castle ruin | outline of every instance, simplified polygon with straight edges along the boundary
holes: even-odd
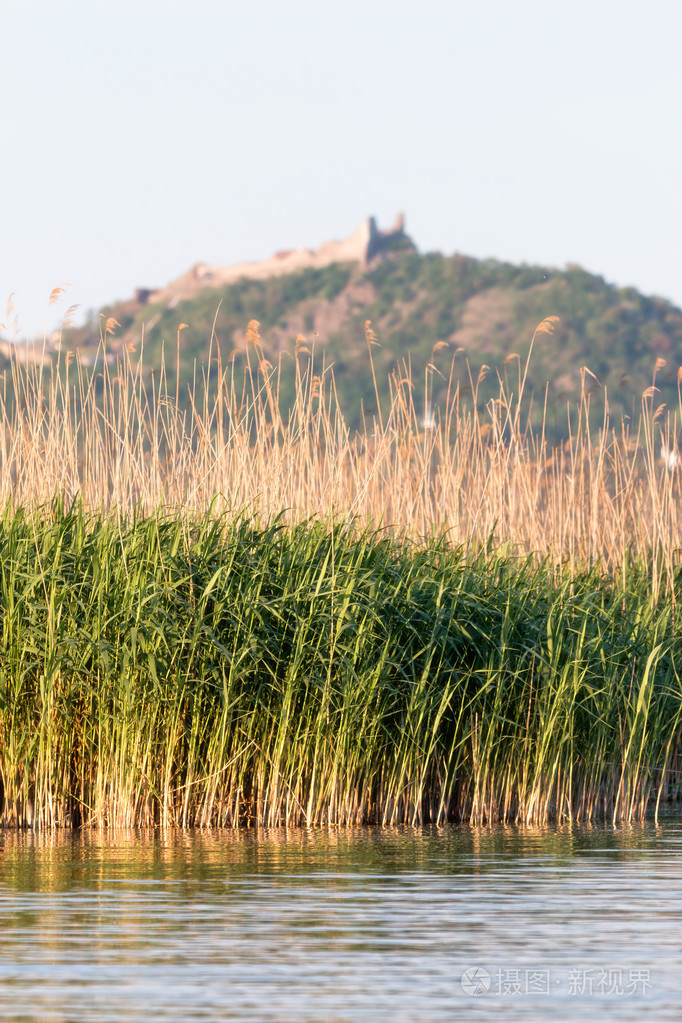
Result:
[[[302,248],[277,252],[271,258],[258,262],[242,263],[226,267],[210,266],[201,262],[162,289],[138,289],[134,297],[139,304],[144,305],[150,302],[162,302],[172,308],[182,301],[192,298],[202,290],[230,285],[241,279],[262,280],[272,277],[290,274],[310,268],[322,268],[338,262],[354,262],[364,266],[399,240],[408,239],[404,227],[404,216],[401,212],[392,227],[387,230],[379,230],[374,217],[368,217],[352,235],[341,241],[327,241],[315,250]]]

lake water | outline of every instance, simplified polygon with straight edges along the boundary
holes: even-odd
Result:
[[[0,1019],[18,1021],[292,1020],[522,1020],[679,1020],[682,1016],[682,815],[674,813],[659,821],[627,826],[380,828],[199,832],[0,832]]]

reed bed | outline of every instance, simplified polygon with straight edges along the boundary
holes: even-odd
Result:
[[[425,546],[402,542],[389,534],[312,524],[256,526],[207,514],[191,521],[167,513],[138,518],[121,531],[115,521],[54,503],[49,514],[7,513],[0,528],[3,629],[0,644],[0,769],[3,815],[6,824],[199,825],[520,820],[630,818],[678,794],[681,713],[680,620],[669,601],[652,598],[647,572],[632,567],[626,588],[592,571],[557,574],[554,565],[501,552],[472,554],[435,539]]]
[[[591,424],[588,389],[568,418],[569,441],[550,452],[543,430],[530,429],[524,389],[527,367],[485,407],[465,401],[453,381],[441,414],[420,419],[409,374],[392,379],[388,408],[379,410],[360,435],[351,435],[334,398],[333,373],[315,364],[299,339],[293,357],[297,399],[286,416],[278,403],[278,384],[285,360],[273,368],[251,323],[246,350],[223,367],[219,350],[183,410],[179,386],[170,384],[164,366],[151,378],[125,351],[114,365],[103,356],[94,371],[65,359],[49,373],[39,366],[14,366],[0,406],[0,585],[0,815],[5,825],[198,825],[588,819],[599,815],[628,820],[679,795],[680,746],[679,493],[674,413],[655,407],[655,386],[645,394],[638,426]],[[428,369],[422,406],[428,410],[432,384]],[[368,324],[369,372],[374,338]],[[551,335],[551,318],[537,329]]]

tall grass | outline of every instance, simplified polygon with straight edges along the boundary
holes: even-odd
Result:
[[[218,350],[184,410],[164,365],[151,379],[127,351],[112,365],[103,352],[95,372],[65,358],[53,370],[15,365],[0,405],[0,585],[0,812],[5,824],[234,825],[239,823],[583,819],[603,814],[628,819],[678,794],[681,702],[680,666],[678,474],[658,458],[661,442],[675,454],[675,417],[654,407],[654,389],[645,394],[637,428],[591,423],[588,388],[571,414],[569,442],[550,452],[543,432],[529,429],[524,367],[486,408],[466,403],[454,382],[440,415],[431,414],[428,372],[422,407],[428,412],[424,429],[409,373],[392,379],[390,404],[352,436],[335,401],[333,375],[322,366],[317,375],[301,338],[292,356],[297,398],[287,417],[279,406],[278,383],[286,360],[272,367],[252,323],[246,349],[224,366]],[[551,318],[537,329],[551,336]],[[368,325],[369,369],[374,338]]]
[[[479,408],[475,380],[467,403],[453,377],[442,409],[429,407],[434,368],[428,369],[424,388],[418,389],[407,369],[389,382],[389,400],[384,404],[375,378],[378,411],[359,434],[351,434],[335,399],[333,371],[299,338],[291,355],[274,366],[265,356],[256,324],[250,324],[245,351],[233,352],[225,366],[217,344],[210,349],[208,365],[183,404],[177,379],[164,364],[149,377],[140,358],[124,349],[112,365],[104,344],[94,371],[67,356],[50,369],[15,364],[0,401],[0,505],[35,509],[59,494],[68,503],[77,496],[88,510],[112,511],[121,517],[166,506],[202,512],[209,506],[232,513],[247,510],[261,523],[283,514],[290,524],[311,518],[328,522],[352,519],[360,524],[386,525],[405,536],[422,537],[446,533],[452,542],[476,549],[481,543],[511,543],[518,552],[534,552],[577,570],[595,563],[625,579],[630,556],[650,564],[653,589],[672,587],[682,542],[680,473],[667,468],[675,462],[679,411],[656,407],[655,386],[643,394],[640,421],[611,423],[607,414],[593,422],[589,375],[576,406],[566,410],[566,443],[550,449],[544,429],[531,430],[525,386],[527,369],[510,356],[496,401]],[[280,409],[278,384],[286,371],[295,375],[295,399],[291,410]],[[537,328],[551,344],[552,317]],[[373,336],[368,325],[370,375]],[[663,445],[670,454],[665,465],[659,456]]]
[[[134,520],[121,531],[115,521],[53,504],[50,514],[7,513],[0,528],[2,635],[0,639],[0,776],[3,820],[13,824],[219,825],[315,822],[583,819],[604,814],[628,819],[678,793],[681,714],[680,623],[671,602],[651,597],[648,573],[633,566],[626,588],[592,570],[577,574],[501,552],[473,555],[439,540],[414,546],[388,535],[313,524],[264,526],[206,515],[192,520],[162,513]]]

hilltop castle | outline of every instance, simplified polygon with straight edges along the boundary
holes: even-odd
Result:
[[[182,301],[193,297],[201,290],[212,287],[220,287],[234,283],[240,279],[262,280],[274,276],[281,276],[309,268],[321,268],[337,262],[356,262],[365,266],[375,257],[402,239],[409,240],[404,229],[404,215],[400,213],[392,228],[384,231],[378,230],[374,216],[367,218],[353,234],[344,240],[324,242],[318,249],[306,249],[302,248],[277,252],[270,258],[260,262],[242,263],[227,267],[218,267],[200,263],[162,289],[138,289],[135,294],[136,303],[163,302],[172,307]]]

